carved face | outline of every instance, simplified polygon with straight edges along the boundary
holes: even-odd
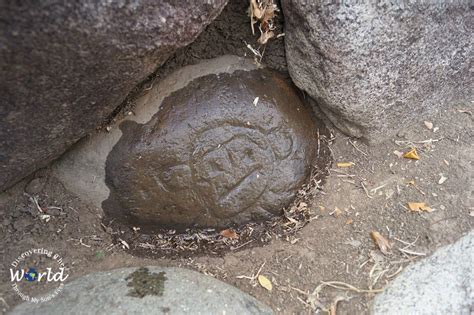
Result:
[[[267,71],[261,70],[222,76],[217,81],[215,76],[203,77],[165,99],[160,110],[151,121],[144,125],[129,122],[120,126],[124,134],[107,159],[107,183],[112,193],[103,206],[108,214],[114,216],[124,216],[143,224],[173,227],[200,226],[226,226],[266,218],[278,213],[292,198],[309,173],[309,167],[314,151],[314,124],[309,113],[291,88],[281,89],[283,80]],[[261,89],[254,89],[253,85],[264,85]],[[253,101],[258,95],[259,101],[256,106]]]

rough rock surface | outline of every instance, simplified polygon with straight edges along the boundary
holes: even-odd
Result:
[[[432,256],[409,267],[404,271],[380,294],[375,297],[373,307],[373,314],[382,314],[387,315],[394,314],[455,314],[466,315],[471,314],[474,310],[474,232],[470,232],[459,241],[436,251]]]
[[[473,98],[474,79],[470,71],[472,56],[472,30],[474,26],[474,17],[468,1],[453,1],[432,3],[416,1],[356,1],[345,3],[327,1],[283,0],[282,4],[285,17],[285,41],[288,69],[296,85],[307,92],[315,99],[321,109],[335,125],[348,134],[375,142],[397,131],[406,123],[413,122],[425,113],[432,113],[441,107],[470,102]]]
[[[196,79],[164,100],[160,110],[149,122],[143,125],[128,121],[120,125],[123,135],[108,156],[106,168],[106,181],[111,191],[109,198],[102,206],[109,218],[120,219],[129,224],[185,228],[190,226],[221,227],[265,219],[280,212],[292,199],[309,174],[315,151],[316,128],[309,109],[303,105],[295,89],[279,73],[266,69],[250,71],[238,71],[231,74],[210,75]]]
[[[208,276],[187,269],[156,267],[146,267],[147,275],[143,273],[144,268],[126,268],[90,274],[66,284],[60,295],[45,303],[38,304],[26,302],[15,307],[10,314],[47,315],[78,314],[108,314],[112,312],[116,314],[273,314],[272,310],[249,295],[232,286]],[[146,276],[139,278],[140,273]]]
[[[225,5],[226,0],[173,2],[165,1],[139,0],[129,2],[88,0],[67,2],[43,1],[33,4],[11,1],[0,4],[0,68],[2,72],[0,83],[0,93],[2,97],[0,105],[0,191],[58,156],[70,145],[98,126],[125,98],[129,92],[167,59],[175,50],[192,42],[210,21],[217,16]]]

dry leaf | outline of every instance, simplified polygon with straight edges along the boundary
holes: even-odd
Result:
[[[269,39],[273,38],[275,35],[273,31],[270,31],[262,33],[258,40],[259,45],[260,44],[263,45],[267,43]]]
[[[371,233],[371,237],[378,247],[383,254],[386,255],[390,254],[390,252],[391,246],[387,239],[383,237],[380,233],[376,231],[372,231]]]
[[[433,123],[428,121],[424,121],[425,126],[430,130],[433,129]]]
[[[421,159],[420,158],[416,150],[416,148],[413,148],[402,156],[405,158],[417,160]]]
[[[231,239],[238,239],[239,237],[237,233],[234,230],[230,229],[224,229],[226,230],[222,230],[220,233],[221,236]]]
[[[269,291],[272,291],[273,286],[272,285],[271,281],[266,277],[262,275],[259,275],[258,277],[258,281],[262,287],[263,287]]]
[[[330,215],[335,215],[333,216],[338,217],[342,214],[342,210],[337,207],[335,207],[334,211],[331,212]]]
[[[426,205],[426,203],[422,202],[410,202],[409,201],[408,206],[411,211],[418,212],[424,211],[429,212],[433,212],[433,209]]]
[[[342,168],[351,167],[356,164],[352,162],[339,162],[338,164],[337,162],[337,167]]]
[[[348,225],[352,224],[354,222],[353,219],[348,219],[345,224]]]

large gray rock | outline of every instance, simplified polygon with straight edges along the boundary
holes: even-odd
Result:
[[[389,315],[406,314],[430,315],[443,314],[453,314],[466,315],[473,314],[474,308],[474,232],[471,232],[456,243],[437,250],[432,256],[409,267],[404,271],[380,294],[375,297],[373,305],[373,314]]]
[[[474,14],[469,1],[359,1],[339,2],[327,1],[283,0],[282,4],[285,17],[285,40],[288,69],[296,85],[305,91],[316,100],[321,109],[335,125],[347,134],[368,139],[375,142],[393,133],[407,123],[419,121],[423,114],[432,113],[442,106],[470,102],[473,98],[473,78],[470,66],[472,59],[472,31],[474,27]]]
[[[46,0],[27,4],[14,0],[0,3],[0,95],[0,191],[57,157],[70,145],[95,128],[121,104],[129,92],[167,59],[175,50],[192,42],[198,35],[220,12],[227,0],[179,1],[175,2],[147,0],[121,1],[92,0],[82,1],[58,1]]]
[[[126,268],[103,272],[90,274],[66,284],[60,294],[50,301],[38,304],[26,302],[15,307],[10,314],[21,315],[55,315],[72,314],[76,315],[107,314],[228,314],[273,314],[272,310],[249,295],[234,287],[213,278],[194,271],[177,268],[148,267],[144,268]]]
[[[316,140],[317,128],[310,109],[305,106],[297,92],[282,75],[267,69],[259,69],[252,60],[229,55],[180,69],[162,80],[136,101],[134,113],[113,125],[109,132],[100,133],[84,141],[60,159],[53,167],[54,173],[68,189],[96,207],[102,207],[108,219],[132,226],[151,229],[162,227],[181,229],[193,226],[208,227],[226,227],[245,223],[251,220],[261,220],[279,214],[292,200],[309,175],[317,146]]]

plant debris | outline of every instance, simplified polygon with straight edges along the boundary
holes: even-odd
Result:
[[[446,177],[442,174],[440,174],[440,179],[438,180],[438,184],[440,185],[444,183],[447,179],[447,177]]]
[[[422,211],[429,212],[433,212],[434,210],[428,206],[423,202],[408,202],[408,207],[411,211],[416,212],[424,212]]]
[[[351,167],[356,164],[352,162],[338,162],[337,165],[337,167],[342,168],[343,168]]]
[[[257,279],[258,279],[258,281],[261,286],[269,291],[272,291],[273,286],[270,280],[266,277],[262,275],[259,275]]]
[[[271,38],[275,37],[275,29],[274,20],[277,16],[277,12],[279,12],[278,6],[274,2],[273,0],[250,0],[250,3],[248,13],[250,17],[251,23],[252,34],[255,34],[255,25],[256,23],[260,32],[260,36],[258,40],[257,40],[259,44],[263,45],[267,43]]]
[[[384,255],[388,255],[391,254],[391,246],[388,240],[384,237],[378,232],[376,231],[372,231],[371,234],[371,236],[373,240],[376,244],[380,250]]]
[[[334,212],[333,210],[330,214],[329,212],[329,215],[333,215],[334,217],[338,217],[342,214],[342,210],[340,208],[336,207],[335,206]]]
[[[221,237],[222,236],[231,239],[238,239],[239,237],[237,233],[234,230],[230,229],[226,229],[220,232]]]
[[[404,154],[403,157],[408,159],[419,160],[420,158],[415,147],[412,148],[412,149]]]

